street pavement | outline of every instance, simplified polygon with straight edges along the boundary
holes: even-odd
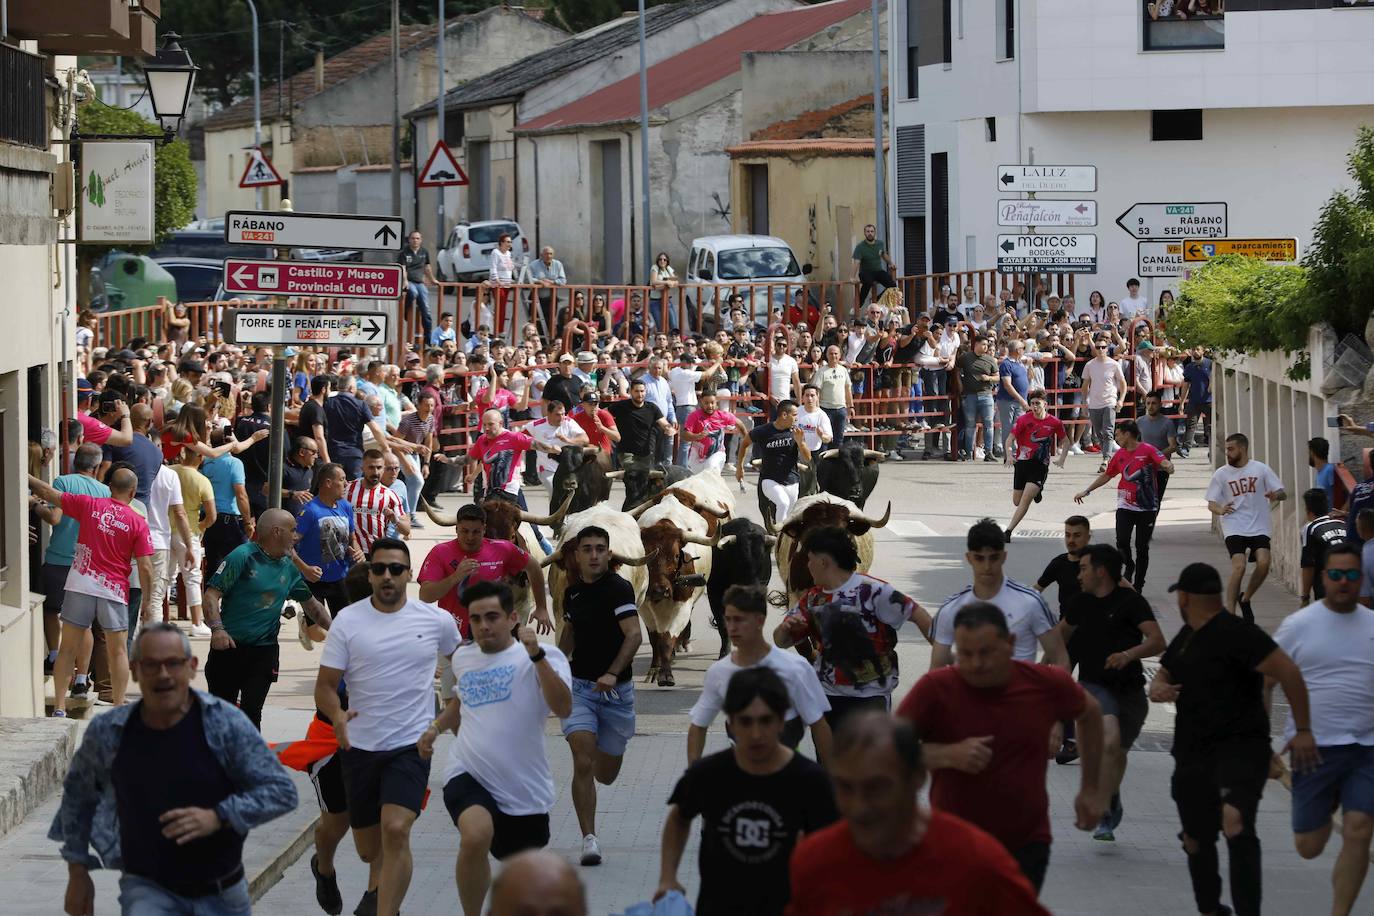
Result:
[[[1079,767],[1049,764],[1048,782],[1055,843],[1042,901],[1058,914],[1182,914],[1195,912],[1169,786],[1173,707],[1153,705],[1121,792],[1126,813],[1115,843],[1100,843],[1073,828],[1072,800],[1078,788]],[[687,716],[719,644],[703,599],[694,611],[691,650],[675,664],[676,688],[637,685],[637,729],[616,785],[599,788],[598,833],[606,860],[600,867],[581,869],[592,914],[617,913],[652,894],[657,881],[659,839],[665,802],[685,764]],[[986,514],[1005,522],[1010,514],[1010,470],[996,463],[887,462],[867,510],[879,515],[890,499],[893,520],[876,534],[874,573],[909,593],[931,611],[970,579],[963,557],[967,527]],[[1182,566],[1201,559],[1223,568],[1228,559],[1219,539],[1209,529],[1203,495],[1210,472],[1201,451],[1178,463],[1155,534],[1147,595],[1168,637],[1181,625],[1167,586]],[[1099,489],[1079,508],[1071,497],[1094,477],[1098,457],[1072,456],[1066,469],[1052,471],[1043,503],[1034,506],[1010,546],[1006,574],[1029,585],[1062,548],[1061,520],[1079,512],[1092,518],[1096,541],[1113,541],[1114,487]],[[1264,851],[1267,913],[1320,913],[1330,905],[1329,876],[1340,841],[1315,861],[1301,860],[1292,849],[1288,791],[1271,780],[1261,806],[1258,826]],[[459,838],[440,800],[448,739],[443,737],[435,754],[430,807],[417,822],[412,838],[415,870],[404,912],[449,913],[458,911],[453,869]],[[55,912],[61,892],[54,847],[41,838],[46,826],[42,810],[0,843],[0,891],[10,891],[4,913]],[[298,646],[292,623],[283,628],[282,668],[263,720],[269,741],[302,735],[312,712],[311,692],[319,656]],[[552,812],[551,849],[576,861],[581,839],[569,796],[570,758],[554,719],[545,730],[558,797]],[[316,914],[308,848],[275,885],[258,901],[257,912],[287,916]],[[247,846],[267,861],[300,836],[314,812],[314,796],[305,788],[297,815],[254,832]],[[928,665],[930,650],[914,626],[902,629],[898,651],[902,675],[897,702]],[[346,838],[336,861],[348,913],[364,890],[366,871]],[[1253,602],[1258,618],[1271,632],[1298,600],[1272,581]],[[448,535],[427,522],[411,541],[416,570],[429,546]],[[697,839],[694,834],[678,876],[695,895]],[[745,495],[737,492],[738,514],[758,519],[752,475]],[[725,746],[722,722],[709,734],[708,752]],[[1374,890],[1368,890],[1355,912],[1374,915]],[[48,861],[40,880],[30,867],[36,855]],[[34,905],[14,904],[21,882]],[[531,499],[533,512],[545,510],[542,492]],[[641,674],[647,665],[647,645],[635,664]],[[1275,710],[1274,730],[1277,734],[1287,710]],[[103,883],[101,912],[113,912]],[[451,493],[442,504],[452,510],[461,497]],[[52,888],[42,896],[26,889],[35,886]]]

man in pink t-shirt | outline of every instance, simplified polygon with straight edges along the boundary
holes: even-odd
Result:
[[[495,496],[499,490],[513,499],[519,497],[521,486],[520,472],[523,466],[523,454],[533,447],[533,439],[527,434],[503,429],[501,412],[490,408],[482,415],[482,433],[469,448],[466,472],[466,486],[470,488],[477,474],[479,464],[486,473],[488,492]]]
[[[683,426],[683,438],[691,443],[687,454],[687,468],[694,473],[709,467],[719,472],[724,466],[727,456],[724,441],[727,433],[736,432],[742,436],[747,434],[747,428],[732,412],[719,409],[717,393],[711,390],[705,390],[698,396],[699,405],[685,420]]]
[[[98,445],[116,447],[132,445],[133,435],[128,404],[111,392],[102,398],[99,407],[100,417],[93,417],[86,412],[91,397],[94,393],[87,381],[85,389],[81,383],[86,380],[78,380],[76,418],[82,426],[84,440]],[[114,429],[102,420],[106,417],[119,423],[119,430]]]
[[[79,650],[94,620],[98,620],[107,635],[104,641],[108,656],[113,706],[123,704],[129,671],[124,634],[129,629],[129,569],[131,560],[136,560],[143,599],[140,613],[143,620],[151,620],[152,564],[153,545],[147,521],[129,506],[137,487],[137,476],[128,468],[117,468],[108,481],[111,497],[95,497],[84,494],[62,492],[33,476],[28,477],[30,491],[77,522],[78,533],[73,562],[66,580],[61,616],[62,628],[57,658],[54,664],[54,716],[65,716],[65,700]]]

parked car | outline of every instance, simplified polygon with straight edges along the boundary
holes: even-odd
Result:
[[[225,290],[223,284],[223,265],[221,261],[208,258],[158,258],[155,264],[175,279],[175,290],[171,297],[174,301],[195,302],[226,301],[232,298],[243,300],[263,300],[271,297],[238,293],[230,295]]]
[[[812,271],[812,264],[798,265],[797,259],[787,242],[779,237],[741,234],[698,237],[692,241],[685,278],[689,307],[696,308],[694,301],[699,292],[704,326],[709,325],[708,333],[713,333],[716,296],[722,297],[722,312],[725,298],[737,291],[743,298],[745,307],[755,323],[766,324],[773,309],[785,308],[789,322],[804,321],[814,325],[818,317],[819,302],[809,292],[805,317],[791,302],[797,290],[805,288],[806,278]],[[732,284],[728,288],[721,286],[702,288],[693,284]]]
[[[503,219],[472,222],[460,221],[454,226],[444,244],[437,253],[436,275],[443,281],[485,279],[489,276],[490,254],[496,247],[500,235],[510,233],[517,262],[522,256],[528,258],[530,250],[529,240],[514,220]]]

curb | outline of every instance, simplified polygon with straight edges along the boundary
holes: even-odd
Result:
[[[288,869],[297,862],[302,855],[314,843],[314,831],[320,820],[318,815],[300,829],[297,835],[288,843],[263,867],[249,877],[249,891],[251,901],[255,904],[277,884]]]

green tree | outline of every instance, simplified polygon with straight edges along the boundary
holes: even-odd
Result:
[[[1348,171],[1355,183],[1353,190],[1335,192],[1324,207],[1313,230],[1312,241],[1304,261],[1308,271],[1308,295],[1323,318],[1331,323],[1338,334],[1354,333],[1361,336],[1374,305],[1374,128],[1366,126],[1358,130],[1356,143],[1348,158]]]

